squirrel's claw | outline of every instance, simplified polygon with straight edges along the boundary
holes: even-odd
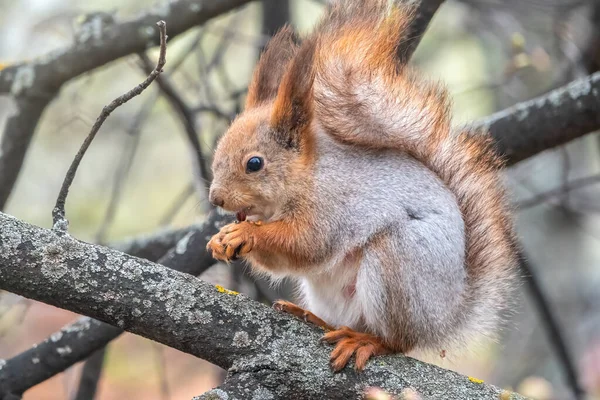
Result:
[[[212,252],[213,258],[224,261],[232,261],[239,257],[242,257],[250,252],[254,246],[254,237],[251,231],[256,225],[244,221],[236,223],[228,224],[221,229],[220,232],[213,236],[207,245],[207,250]]]
[[[355,370],[362,371],[366,366],[367,361],[373,356],[387,354],[393,352],[383,342],[379,337],[365,333],[357,332],[347,327],[341,327],[341,328],[327,333],[323,336],[322,340],[328,343],[337,343],[330,357],[330,364],[332,369],[337,372],[343,369],[347,364],[353,354],[355,355]]]

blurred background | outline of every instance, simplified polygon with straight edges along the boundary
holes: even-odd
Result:
[[[411,62],[427,75],[444,83],[453,95],[456,124],[464,124],[546,92],[600,69],[600,0],[447,0],[437,13]],[[517,210],[518,231],[531,265],[559,325],[579,379],[591,397],[600,399],[600,206],[600,138],[596,133],[511,167],[505,176]],[[71,234],[85,241],[105,243],[167,227],[182,227],[203,219],[208,208],[203,180],[193,173],[197,168],[181,119],[155,83],[139,97],[117,109],[105,123],[79,169],[67,203]],[[241,108],[252,69],[269,35],[288,20],[300,32],[308,32],[322,12],[324,2],[313,0],[270,0],[252,3],[170,40],[165,73],[192,112],[202,151],[210,159],[214,142]],[[100,68],[69,82],[44,113],[17,184],[4,211],[42,227],[51,227],[51,212],[66,170],[103,106],[143,80],[146,75],[135,54]],[[428,361],[540,399],[569,399],[571,395],[561,363],[557,361],[546,323],[532,299],[529,285],[523,284],[519,304],[500,342],[453,360],[434,358]],[[109,346],[96,399],[105,400],[129,398],[186,400],[219,384],[224,372],[204,361],[127,333]],[[127,19],[154,5],[151,1],[0,0],[0,64],[9,64],[39,56],[71,44],[78,26],[90,12],[103,12],[107,18]],[[71,313],[5,293],[0,294],[0,359],[13,357],[77,317]],[[238,266],[215,265],[201,277],[264,300],[290,295],[285,286],[279,295],[262,283],[257,284]],[[80,364],[26,392],[23,399],[70,399],[76,393]],[[8,98],[0,97],[0,127],[14,106]],[[156,50],[147,53],[154,64]]]

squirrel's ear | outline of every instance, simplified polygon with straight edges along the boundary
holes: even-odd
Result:
[[[287,67],[278,90],[271,116],[271,126],[278,142],[287,148],[299,148],[302,142],[303,133],[309,126],[313,116],[313,84],[315,76],[314,57],[316,46],[316,38],[305,39],[297,53]]]
[[[250,84],[246,101],[246,108],[252,108],[274,99],[276,95],[282,78],[288,64],[295,54],[298,48],[298,38],[290,26],[286,25],[281,30],[277,32],[269,42],[261,56],[258,65],[255,70]]]

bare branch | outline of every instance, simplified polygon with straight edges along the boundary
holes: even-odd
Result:
[[[79,330],[76,337],[59,343],[60,347],[70,346],[69,357],[56,357],[58,347],[56,340],[52,340],[63,333],[56,333],[44,342],[38,344],[31,349],[7,361],[1,369],[0,380],[0,400],[7,393],[19,395],[29,388],[68,368],[75,363],[87,358],[121,334],[122,330],[107,324],[84,317],[74,324],[92,324],[84,330]],[[204,224],[196,226],[188,230],[174,231],[144,239],[140,239],[124,243],[118,247],[128,250],[131,255],[143,255],[154,261],[160,257],[159,263],[167,267],[171,267],[192,275],[199,275],[215,263],[214,259],[205,251],[205,247],[211,236],[217,232],[226,222],[224,215],[214,211]],[[169,244],[172,249],[161,254],[160,247]],[[62,331],[71,331],[73,326],[66,326]],[[31,362],[32,358],[37,358],[41,362]],[[148,253],[149,248],[154,251]]]
[[[170,20],[169,34],[173,37],[216,16],[223,14],[253,0],[171,0],[163,7],[156,7],[131,20],[117,21],[111,15],[104,13],[89,14],[80,28],[73,45],[51,52],[32,61],[17,64],[0,69],[0,94],[9,94],[15,98],[18,111],[9,118],[0,141],[0,210],[4,208],[16,182],[28,148],[38,122],[46,107],[64,83],[84,73],[127,55],[141,52],[158,42],[152,27],[156,20]]]
[[[600,126],[600,71],[587,77],[576,80],[562,87],[529,101],[523,102],[487,117],[474,125],[490,132],[496,143],[496,147],[499,153],[505,156],[509,164],[513,164],[530,157],[542,151],[562,145],[572,140],[598,130]]]
[[[159,28],[160,36],[160,51],[158,61],[156,66],[146,79],[140,84],[126,93],[113,100],[109,105],[105,106],[93,126],[89,134],[86,138],[68,170],[57,199],[56,204],[53,210],[53,229],[60,231],[66,232],[68,227],[68,223],[65,218],[65,204],[69,189],[75,177],[77,170],[82,159],[97,133],[105,121],[115,109],[142,93],[157,77],[161,73],[166,62],[166,42],[167,38],[166,31],[166,23],[160,20],[157,24]]]
[[[262,0],[262,34],[265,35],[272,36],[287,23],[290,21],[290,7],[289,0]]]
[[[502,391],[495,387],[475,382],[461,375],[402,356],[381,357],[371,362],[361,375],[348,368],[341,374],[332,374],[328,365],[330,347],[320,343],[321,330],[289,316],[275,311],[241,295],[167,268],[103,247],[87,244],[51,230],[35,227],[0,213],[0,289],[7,289],[18,294],[98,318],[132,332],[205,359],[230,371],[226,388],[236,397],[246,389],[266,395],[260,397],[319,399],[326,398],[357,398],[367,386],[378,386],[396,395],[408,386],[432,399],[498,399]]]
[[[161,92],[165,95],[171,106],[178,114],[184,126],[188,140],[192,148],[197,166],[203,185],[206,189],[206,194],[208,194],[208,189],[210,185],[211,175],[208,164],[203,152],[196,127],[195,115],[192,109],[178,93],[168,77],[162,76],[157,79],[157,84],[159,85]],[[149,58],[143,53],[140,56],[143,69],[147,72],[152,69]]]
[[[18,175],[24,160],[27,149],[32,138],[36,126],[46,107],[50,102],[54,94],[38,97],[20,97],[15,99],[16,110],[7,120],[4,128],[4,132],[0,137],[0,210],[4,209],[6,203],[17,180]]]
[[[50,53],[32,61],[10,66],[0,71],[0,93],[11,93],[15,95],[33,90],[37,91],[41,88],[57,90],[62,84],[84,73],[129,54],[136,54],[144,51],[149,47],[159,44],[159,39],[155,36],[153,27],[156,21],[161,20],[169,21],[169,33],[172,37],[247,3],[252,0],[213,0],[209,1],[191,0],[174,0],[165,3],[163,7],[153,7],[132,20],[118,21],[109,15],[97,13],[86,16],[86,21],[80,28],[73,45]]]
[[[557,357],[561,363],[565,373],[565,379],[573,392],[576,400],[584,399],[585,393],[579,382],[577,371],[573,358],[564,338],[563,332],[548,300],[542,289],[540,279],[535,269],[527,259],[526,255],[522,253],[519,256],[520,267],[525,276],[525,280],[538,309],[542,320],[546,328],[546,332],[552,345],[557,353]]]
[[[397,53],[399,58],[402,62],[408,62],[416,49],[427,29],[432,18],[444,0],[422,0],[418,2],[415,19],[410,24],[405,40],[399,45]]]
[[[168,229],[160,230],[151,234],[145,234],[125,239],[121,241],[109,244],[110,247],[134,256],[154,261],[159,259],[176,246],[179,241],[190,234],[197,231],[204,231],[206,223],[183,228],[175,229]],[[225,220],[224,216],[214,212],[208,219],[209,221],[218,224],[220,219]]]
[[[118,328],[89,318],[83,317],[74,323],[53,334],[49,338],[26,351],[6,361],[0,370],[0,398],[4,399],[6,395],[11,394],[19,399],[24,391],[64,370],[105,345],[105,338],[115,339],[122,331]]]
[[[76,400],[93,400],[95,397],[99,380],[102,372],[106,351],[106,346],[95,352],[92,356],[87,359],[83,367],[79,381],[77,391],[73,399]]]
[[[564,186],[538,194],[528,199],[516,203],[516,207],[520,210],[522,210],[533,207],[551,199],[591,185],[600,183],[600,174],[571,180],[565,183]]]
[[[146,100],[133,119],[127,132],[128,134],[126,138],[127,142],[126,147],[123,151],[120,158],[119,164],[115,170],[109,203],[100,227],[96,235],[96,243],[105,244],[105,236],[114,219],[121,196],[123,187],[130,170],[132,164],[141,138],[141,127],[147,120],[159,96],[155,95],[146,99]]]

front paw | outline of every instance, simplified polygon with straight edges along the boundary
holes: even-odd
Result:
[[[229,224],[223,227],[220,232],[213,236],[207,245],[207,250],[212,252],[213,257],[218,260],[227,261],[232,261],[239,257],[243,257],[253,249],[255,241],[255,229],[260,225],[253,223],[244,221],[242,222]]]

